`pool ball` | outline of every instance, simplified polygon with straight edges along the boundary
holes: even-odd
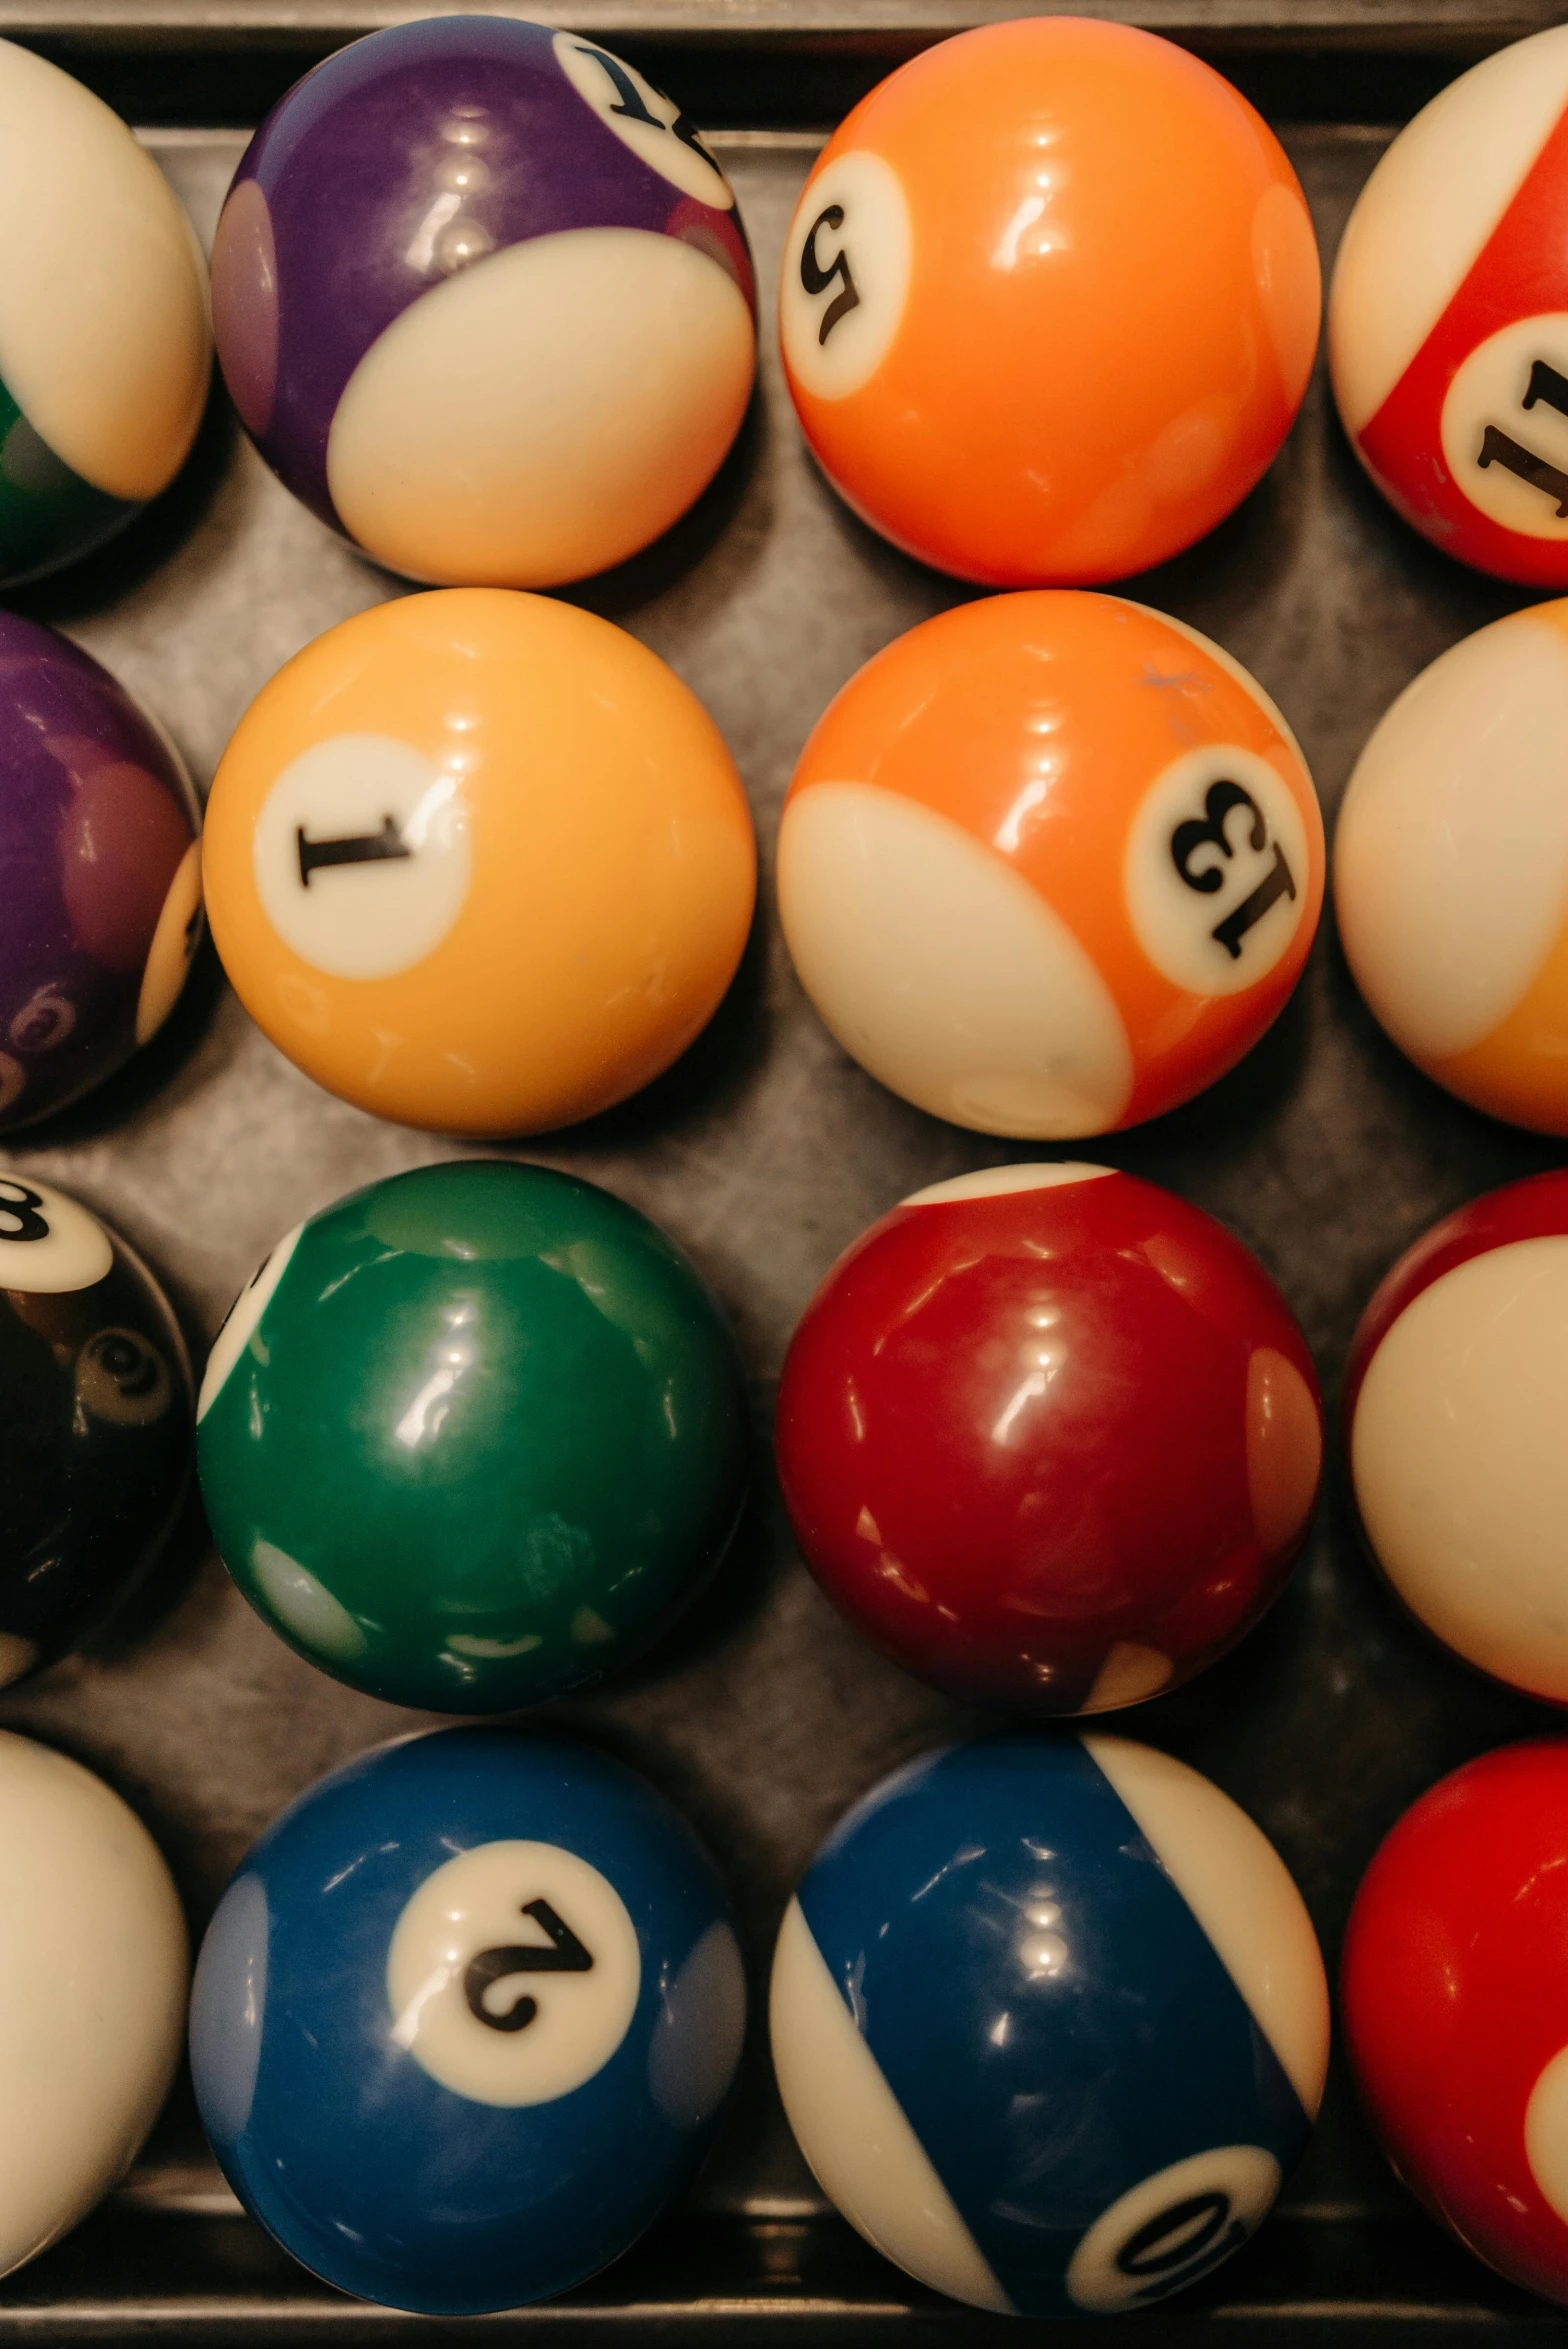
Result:
[[[803,1880],[779,1933],[771,1986],[771,2040],[783,2105],[820,2186],[875,2248],[926,2284],[982,2309],[1047,2318],[1132,2312],[1209,2273],[1254,2232],[1304,2147],[1323,2091],[1329,2036],[1327,1988],[1313,1928],[1287,1869],[1263,1834],[1219,1788],[1171,1757],[1116,1737],[989,1741],[928,1756],[884,1780],[837,1826]]]
[[[403,598],[343,621],[290,661],[253,701],[222,758],[209,800],[203,875],[215,942],[240,999],[276,1045],[319,1083],[360,1107],[410,1124],[470,1135],[510,1135],[561,1126],[608,1108],[659,1075],[703,1029],[733,977],[750,927],[756,850],[744,790],[720,735],[700,703],[655,654],[597,616],[542,598],[479,588]]]
[[[1477,632],[1442,654],[1396,700],[1367,742],[1342,804],[1334,842],[1334,893],[1340,937],[1359,989],[1391,1039],[1430,1076],[1473,1107],[1539,1131],[1568,1136],[1568,794],[1562,774],[1561,739],[1568,722],[1568,600],[1522,610]]]
[[[301,1654],[348,1684],[403,1704],[452,1713],[508,1711],[599,1678],[648,1646],[710,1575],[733,1532],[747,1481],[747,1409],[739,1352],[717,1305],[690,1261],[645,1217],[598,1187],[545,1168],[472,1159],[416,1169],[352,1193],[282,1238],[240,1297],[213,1346],[199,1398],[197,1450],[202,1493],[219,1552],[248,1601]]]
[[[1193,629],[1121,598],[1055,591],[982,600],[924,622],[873,658],[836,697],[808,740],[787,795],[778,842],[778,906],[797,974],[832,1034],[874,1077],[926,1111],[979,1131],[1027,1137],[1078,1138],[1138,1123],[1182,1103],[1224,1074],[1269,1027],[1291,993],[1315,933],[1323,889],[1323,829],[1312,782],[1284,718],[1239,664]]]
[[[1279,449],[1305,392],[1319,331],[1320,275],[1311,220],[1297,178],[1274,136],[1238,91],[1184,49],[1127,25],[1038,16],[969,31],[920,53],[872,90],[831,137],[808,178],[785,243],[778,322],[786,375],[807,440],[828,477],[857,513],[909,554],[966,579],[1003,586],[1093,583],[1122,577],[1163,561],[1214,527],[1258,481]]]
[[[129,522],[142,504],[168,486],[190,450],[205,405],[211,356],[205,265],[186,216],[154,162],[119,117],[73,78],[28,50],[0,41],[0,215],[27,228],[9,238],[0,275],[0,587],[36,577],[83,557]]]
[[[77,1762],[13,1733],[0,1730],[0,1874],[7,1888],[0,1933],[0,2085],[9,2122],[0,2143],[0,2273],[8,2273],[53,2243],[86,2214],[128,2169],[163,2105],[178,2063],[185,2017],[188,1956],[183,1915],[168,1869],[147,1831],[119,1797]]]
[[[431,583],[546,586],[581,577],[631,556],[670,526],[707,485],[733,441],[748,403],[756,360],[751,259],[729,185],[687,114],[591,37],[501,18],[459,15],[393,26],[351,44],[313,69],[268,115],[241,161],[219,222],[211,269],[218,356],[235,405],[266,461],[311,510],[388,568]]]
[[[1442,1220],[1400,1258],[1371,1298],[1356,1333],[1347,1370],[1345,1412],[1355,1499],[1366,1541],[1395,1591],[1420,1621],[1460,1656],[1500,1680],[1553,1703],[1568,1704],[1568,1576],[1561,1531],[1568,1514],[1568,1456],[1561,1435],[1568,1404],[1568,1173],[1554,1171],[1492,1191]]]
[[[92,1629],[149,1567],[165,1544],[185,1494],[191,1462],[191,1378],[182,1336],[159,1286],[132,1250],[74,1198],[27,1172],[0,1169],[0,1687],[59,1655]]]
[[[1568,585],[1568,29],[1559,26],[1503,49],[1462,75],[1415,117],[1379,160],[1348,222],[1334,271],[1328,311],[1328,345],[1334,390],[1346,432],[1368,475],[1401,515],[1445,551],[1487,572],[1540,587]]]
[[[114,1072],[161,1026],[181,991],[202,926],[197,802],[181,761],[161,730],[97,661],[54,631],[18,616],[0,613],[0,869],[6,874],[6,919],[0,930],[0,1133],[66,1107]]]
[[[745,1984],[728,1902],[707,1856],[676,1812],[625,1767],[567,1742],[468,1727],[413,1738],[362,1757],[310,1788],[256,1844],[225,1893],[200,1952],[191,2010],[191,2062],[202,2121],[226,2176],[249,2210],[300,2261],[337,2288],[404,2310],[449,2315],[508,2309],[561,2291],[617,2257],[685,2186],[706,2150],[741,2053]]]
[[[1343,1958],[1342,2011],[1347,2048],[1366,2110],[1398,2174],[1425,2207],[1477,2255],[1527,2290],[1568,2304],[1568,1997],[1562,1957],[1568,1942],[1568,1743],[1546,1739],[1486,1754],[1439,1782],[1399,1820],[1372,1861],[1351,1910]]]
[[[870,1228],[827,1274],[793,1336],[779,1386],[775,1443],[784,1500],[804,1557],[831,1599],[874,1644],[918,1676],[971,1701],[1042,1715],[1096,1712],[1131,1704],[1191,1677],[1232,1645],[1276,1597],[1307,1530],[1322,1463],[1322,1418],[1311,1354],[1282,1296],[1250,1253],[1210,1218],[1158,1187],[1101,1167],[1057,1164],[997,1167],[920,1190]]]

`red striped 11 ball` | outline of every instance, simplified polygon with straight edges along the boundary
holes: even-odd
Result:
[[[1568,587],[1568,27],[1558,26],[1492,55],[1449,86],[1408,125],[1376,166],[1347,224],[1331,287],[1327,334],[1334,389],[1347,434],[1371,478],[1405,518],[1445,551],[1488,572],[1539,586]]]

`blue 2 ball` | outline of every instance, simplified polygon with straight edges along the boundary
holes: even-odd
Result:
[[[621,1765],[561,1741],[477,1727],[436,1732],[382,1748],[327,1777],[298,1800],[257,1843],[227,1891],[202,1946],[191,2009],[191,2062],[203,2123],[230,2184],[256,2218],[303,2264],[342,2290],[407,2311],[445,2315],[510,2309],[557,2292],[591,2274],[626,2249],[691,2177],[709,2143],[738,2061],[746,2014],[742,1964],[726,1899],[708,1858],[675,1812]]]

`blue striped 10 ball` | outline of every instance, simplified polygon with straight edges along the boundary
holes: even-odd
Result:
[[[252,2214],[301,2262],[338,2288],[402,2310],[451,2316],[515,2307],[567,2288],[620,2255],[691,2177],[709,2142],[739,2057],[746,2010],[741,1960],[725,1897],[707,1857],[677,1814],[623,1766],[571,1744],[497,1729],[462,1728],[413,1737],[358,1759],[301,1796],[250,1852],[219,1906],[201,1952],[192,1999],[191,2068],[204,2127],[229,2181]]]
[[[771,2023],[775,2064],[789,2120],[819,2183],[866,2238],[917,2278],[975,2307],[1034,2316],[1109,2314],[1139,2308],[1209,2272],[1252,2234],[1305,2145],[1323,2090],[1329,2035],[1327,1988],[1314,1932],[1290,1875],[1259,1829],[1215,1786],[1169,1756],[1117,1738],[987,1742],[930,1756],[888,1779],[848,1815],[817,1857],[784,1919],[774,1964]]]

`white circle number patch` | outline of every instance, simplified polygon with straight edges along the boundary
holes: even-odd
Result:
[[[476,1847],[441,1866],[416,1890],[401,1914],[388,1952],[387,1981],[393,2036],[437,2082],[475,2103],[511,2107],[545,2103],[567,2094],[597,2074],[620,2047],[636,2008],[641,1978],[639,1941],[626,1908],[608,1879],[574,1853],[543,1842],[506,1840]]]
[[[826,401],[845,397],[861,389],[888,354],[903,316],[911,277],[912,232],[902,184],[889,164],[873,152],[852,150],[836,158],[806,189],[792,224],[784,259],[780,292],[780,336],[789,371],[808,394]]]
[[[257,817],[253,845],[254,874],[262,906],[280,939],[313,968],[334,977],[368,980],[389,977],[424,960],[449,933],[467,897],[471,873],[468,823],[460,783],[413,746],[395,737],[364,733],[330,737],[301,754],[278,776]]]
[[[113,1261],[112,1245],[105,1229],[91,1213],[66,1194],[39,1180],[0,1174],[0,1289],[33,1294],[68,1294],[90,1288],[109,1274]]]
[[[1568,540],[1568,314],[1554,313],[1514,322],[1479,345],[1458,368],[1445,396],[1441,420],[1442,454],[1455,482],[1473,506],[1505,528],[1538,540]]]
[[[579,35],[562,32],[555,35],[554,52],[561,70],[590,108],[642,161],[685,194],[720,210],[732,210],[735,199],[728,183],[689,117],[630,64]]]
[[[1240,2248],[1271,2208],[1283,2180],[1280,2166],[1271,2154],[1256,2146],[1238,2145],[1211,2149],[1179,2161],[1126,2192],[1096,2220],[1079,2241],[1065,2276],[1068,2294],[1084,2311],[1111,2313],[1145,2305],[1191,2283]]]
[[[1289,948],[1306,910],[1309,856],[1306,826],[1295,798],[1278,772],[1260,755],[1237,746],[1217,744],[1183,755],[1158,777],[1136,811],[1128,838],[1124,876],[1127,908],[1137,939],[1153,965],[1174,985],[1208,997],[1240,993],[1271,971]]]
[[[1568,2222],[1568,2047],[1553,2056],[1539,2074],[1526,2105],[1524,2127],[1526,2157],[1536,2186],[1557,2217]]]

